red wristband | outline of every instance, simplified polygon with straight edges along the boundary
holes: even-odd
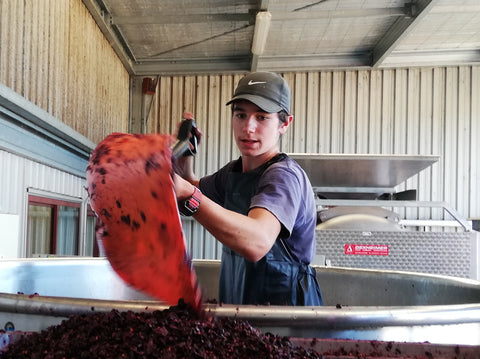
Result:
[[[197,212],[202,198],[202,194],[200,190],[195,186],[194,187],[194,191],[192,195],[187,199],[179,202],[178,205],[179,211],[182,215],[187,216],[191,216]]]

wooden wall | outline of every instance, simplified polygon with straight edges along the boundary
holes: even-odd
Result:
[[[128,128],[129,108],[129,75],[83,4],[81,0],[28,0],[24,1],[12,0],[0,0],[0,82],[4,84],[97,144],[107,134],[115,131],[126,132]]]

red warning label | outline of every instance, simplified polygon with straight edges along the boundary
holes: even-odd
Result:
[[[389,253],[389,245],[380,245],[370,244],[366,245],[362,244],[345,244],[344,249],[344,253],[347,255],[374,255],[387,256]]]

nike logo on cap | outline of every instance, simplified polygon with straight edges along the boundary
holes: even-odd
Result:
[[[267,83],[266,82],[258,81],[254,81],[250,80],[248,83],[248,85],[263,84]]]

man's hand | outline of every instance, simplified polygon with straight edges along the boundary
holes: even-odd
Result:
[[[173,179],[174,185],[174,189],[177,200],[178,201],[184,200],[190,197],[194,191],[194,184],[193,184],[186,180],[176,173],[174,173],[172,177]]]

